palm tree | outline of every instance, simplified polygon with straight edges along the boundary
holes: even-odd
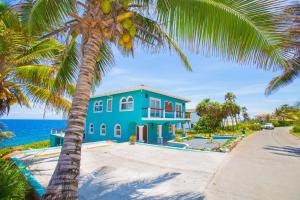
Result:
[[[11,106],[15,104],[18,104],[22,106],[30,107],[30,101],[37,103],[45,103],[45,108],[49,109],[53,108],[57,110],[61,110],[67,113],[71,106],[71,102],[63,97],[66,95],[71,96],[74,90],[74,86],[70,84],[58,87],[59,90],[54,91],[54,83],[58,84],[59,80],[56,80],[56,76],[60,70],[59,65],[52,66],[47,64],[60,64],[58,63],[53,63],[58,59],[64,48],[65,47],[56,40],[52,38],[38,39],[34,36],[30,36],[25,25],[17,11],[5,5],[0,4],[0,115],[8,114]]]
[[[250,120],[250,118],[248,112],[247,113],[248,109],[246,107],[242,107],[241,110],[242,116],[244,121],[246,122]]]
[[[225,102],[226,101],[234,102],[236,98],[236,95],[235,94],[231,92],[227,92],[225,95],[224,100],[225,98]]]
[[[42,31],[48,36],[62,32],[66,33],[67,41],[81,40],[80,52],[82,56],[78,78],[65,136],[64,142],[57,166],[49,184],[44,199],[77,199],[77,193],[82,141],[87,108],[93,82],[95,75],[101,78],[103,74],[102,68],[112,60],[112,53],[109,45],[116,45],[120,51],[127,55],[132,54],[137,45],[150,49],[158,50],[164,47],[170,47],[180,56],[186,68],[190,70],[190,65],[179,47],[186,47],[196,52],[208,53],[225,57],[232,61],[243,63],[253,63],[262,68],[279,68],[286,65],[285,60],[277,46],[281,41],[281,36],[277,33],[276,24],[272,19],[281,9],[281,4],[273,0],[258,1],[226,0],[213,1],[201,0],[173,0],[113,0],[88,0],[84,1],[68,0],[36,0],[29,19],[31,32]]]
[[[271,80],[266,90],[266,94],[268,95],[285,86],[291,83],[297,78],[300,76],[300,4],[299,2],[294,4],[287,7],[283,15],[283,19],[284,23],[288,24],[288,29],[286,30],[287,34],[288,32],[289,40],[284,43],[283,44],[286,49],[287,54],[291,54],[288,62],[290,66],[286,68],[283,72],[283,73]]]

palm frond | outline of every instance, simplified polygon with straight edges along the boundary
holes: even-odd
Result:
[[[297,63],[297,62],[287,69],[280,75],[272,79],[269,84],[265,91],[265,95],[269,95],[273,93],[283,87],[288,85],[294,81],[294,80],[300,76],[300,62]]]
[[[31,13],[29,17],[29,28],[31,32],[44,32],[50,30],[54,27],[61,25],[61,22],[65,22],[68,18],[68,14],[75,10],[75,2],[77,1],[71,0],[38,0],[34,5],[31,11]]]
[[[197,52],[199,51],[210,54],[219,56],[226,57],[230,60],[241,63],[254,64],[261,68],[266,69],[286,67],[286,62],[282,52],[279,46],[282,40],[282,36],[277,31],[277,26],[273,18],[278,14],[281,9],[283,4],[278,1],[268,0],[255,0],[247,1],[225,0],[212,1],[210,0],[188,0],[188,4],[186,0],[158,0],[156,7],[158,15],[158,23],[162,23],[166,27],[168,34],[183,46],[185,46]]]

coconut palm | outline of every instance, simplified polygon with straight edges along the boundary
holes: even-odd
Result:
[[[300,76],[300,4],[299,2],[294,4],[287,7],[283,15],[283,19],[284,23],[288,24],[288,29],[286,30],[287,34],[288,32],[289,40],[284,43],[283,43],[286,50],[290,55],[289,62],[288,60],[289,67],[286,68],[283,72],[283,73],[271,80],[266,90],[266,94],[268,95],[285,86],[291,83],[297,78]]]
[[[36,0],[29,18],[31,32],[44,31],[45,37],[62,32],[66,33],[68,49],[74,42],[80,40],[81,44],[80,53],[82,57],[78,78],[63,145],[56,169],[47,188],[44,199],[77,199],[77,193],[82,141],[87,108],[93,82],[95,76],[101,77],[103,73],[102,67],[108,65],[113,58],[110,45],[116,45],[118,49],[126,55],[133,54],[135,48],[139,46],[157,51],[169,47],[179,55],[186,68],[190,70],[190,66],[185,56],[178,46],[185,47],[196,52],[222,56],[232,61],[243,63],[254,63],[258,66],[266,69],[282,67],[286,65],[285,60],[277,46],[281,43],[281,36],[277,33],[276,24],[272,19],[282,8],[279,2],[272,0],[257,1],[227,0],[210,1],[204,0],[151,0],[88,0],[84,1],[70,0]],[[66,70],[68,74],[72,74],[71,70]]]
[[[26,27],[17,11],[5,5],[0,4],[0,115],[8,114],[11,106],[15,104],[18,104],[22,106],[30,107],[30,101],[37,103],[45,103],[46,108],[52,108],[66,112],[71,107],[71,103],[63,96],[67,95],[71,96],[74,90],[74,86],[71,84],[61,85],[57,91],[52,90],[54,83],[59,81],[54,79],[60,70],[59,63],[54,62],[58,59],[61,60],[60,55],[64,49],[63,45],[53,38],[38,39],[34,36],[30,36]],[[48,64],[53,64],[53,66]]]
[[[235,94],[231,92],[227,92],[225,95],[224,99],[226,100],[224,101],[229,101],[234,102],[236,98],[236,95]]]
[[[246,107],[242,107],[241,110],[242,116],[244,121],[246,122],[250,120],[250,118],[248,112],[247,113],[248,109]]]

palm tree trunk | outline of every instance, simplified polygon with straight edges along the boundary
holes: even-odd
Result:
[[[59,157],[58,163],[50,181],[43,199],[78,199],[78,178],[80,174],[81,149],[85,124],[88,102],[89,101],[93,77],[97,58],[101,44],[101,34],[98,30],[94,29],[89,31],[90,35],[83,35],[82,52],[82,59],[79,77],[77,83],[69,118],[68,123],[60,156]]]

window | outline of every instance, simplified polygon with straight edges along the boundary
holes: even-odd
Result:
[[[176,117],[178,118],[182,118],[183,117],[182,108],[182,104],[176,104]]]
[[[150,98],[150,116],[153,117],[161,117],[161,103],[160,99],[152,98]]]
[[[132,98],[131,96],[127,98],[127,110],[133,110],[133,96]]]
[[[124,96],[121,100],[121,105],[120,106],[121,110],[126,110],[126,107],[127,101],[125,97]]]
[[[94,127],[93,123],[90,123],[89,128],[89,133],[92,134],[94,133]]]
[[[100,135],[106,135],[106,126],[103,122],[103,124],[101,124],[100,129]]]
[[[117,137],[121,137],[121,128],[120,124],[116,124],[114,128],[114,136]]]
[[[94,112],[102,112],[103,108],[103,103],[100,99],[100,101],[96,101],[94,104]]]
[[[171,123],[169,126],[169,133],[173,133],[173,127]]]
[[[108,99],[107,100],[107,109],[106,107],[107,111],[107,112],[111,112],[112,110],[112,98]]]
[[[126,98],[126,97],[121,98],[120,103],[120,111],[133,111],[134,109],[134,101],[133,97],[129,96],[129,97]]]

